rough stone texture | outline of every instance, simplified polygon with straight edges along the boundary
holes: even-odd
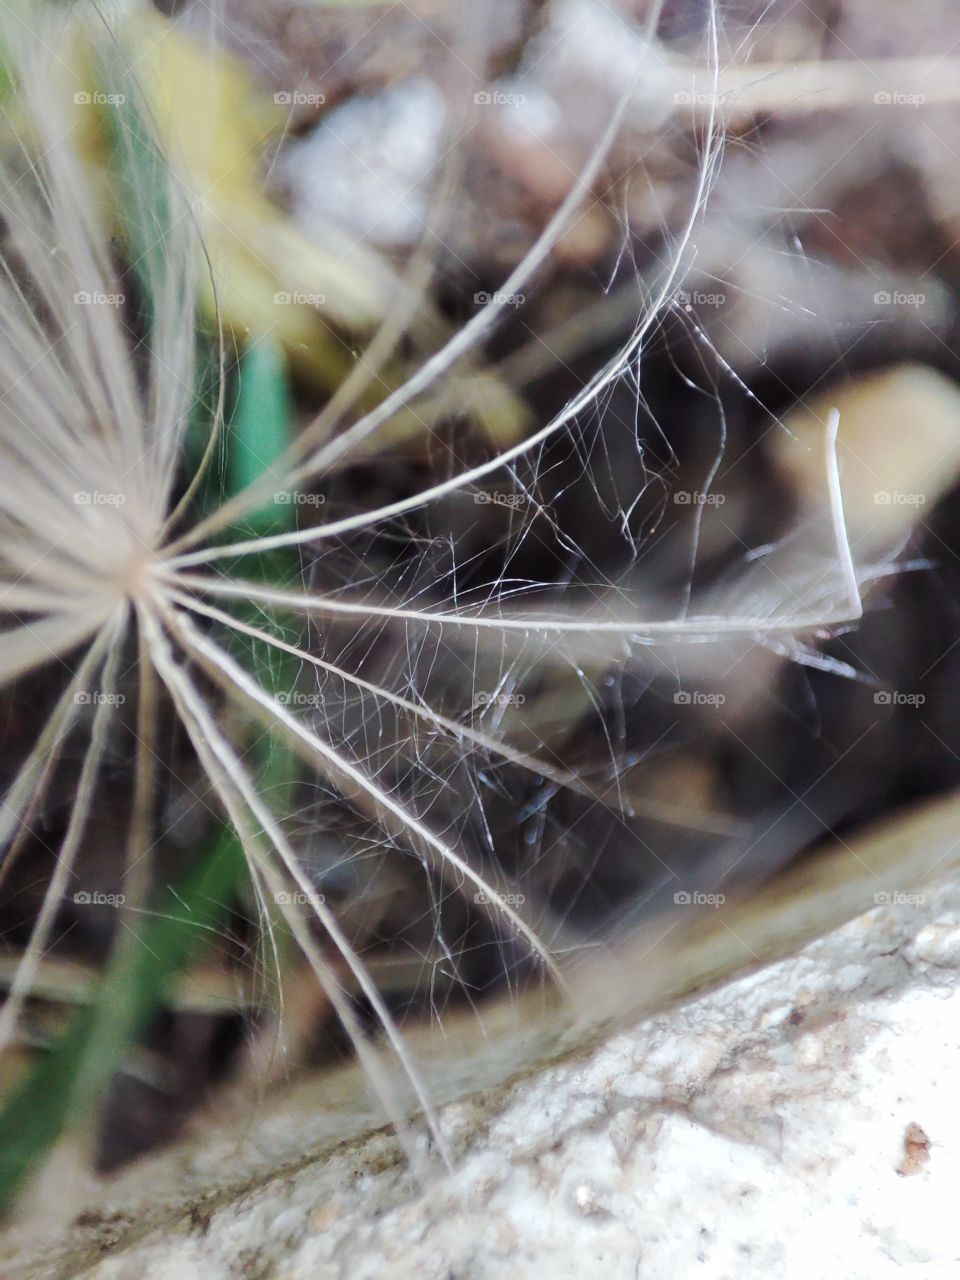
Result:
[[[182,1141],[106,1180],[90,1175],[77,1136],[62,1146],[0,1244],[2,1280],[365,1280],[573,1277],[734,1280],[875,1280],[905,1273],[920,1280],[960,1275],[960,1218],[954,1206],[960,1170],[960,1111],[955,1084],[960,1023],[960,793],[949,793],[861,829],[747,895],[700,911],[682,904],[575,974],[566,1000],[539,991],[483,1009],[482,1020],[458,1015],[408,1034],[454,1162],[453,1174],[422,1173],[429,1145],[421,1122],[404,1132],[421,1173],[414,1177],[355,1064],[298,1081],[274,1094],[223,1096]]]
[[[580,1061],[554,1066],[514,1086],[491,1110],[475,1100],[446,1107],[442,1125],[462,1155],[455,1175],[419,1188],[396,1159],[394,1144],[382,1134],[325,1162],[275,1180],[217,1210],[207,1222],[175,1237],[164,1233],[87,1271],[90,1280],[224,1280],[247,1276],[289,1280],[556,1277],[651,1278],[879,1280],[906,1272],[912,1277],[955,1277],[960,1256],[956,1187],[960,1184],[960,1114],[956,1087],[960,1008],[960,886],[951,883],[873,910],[782,961],[618,1033]]]

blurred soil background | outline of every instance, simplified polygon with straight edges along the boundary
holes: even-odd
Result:
[[[194,176],[210,185],[208,243],[225,284],[220,301],[233,342],[268,331],[287,357],[297,421],[306,421],[335,391],[407,288],[408,330],[364,394],[372,404],[494,296],[563,201],[640,68],[617,138],[581,211],[485,347],[364,455],[323,481],[299,513],[303,523],[382,504],[486,457],[549,421],[628,338],[679,252],[682,276],[630,372],[506,490],[452,496],[400,524],[351,540],[304,571],[314,583],[397,583],[396,599],[449,600],[450,582],[468,599],[501,574],[560,586],[571,601],[586,599],[598,572],[669,619],[698,597],[718,599],[732,573],[821,511],[822,432],[830,407],[841,409],[840,453],[853,554],[868,574],[863,622],[767,648],[728,650],[696,670],[655,661],[595,665],[590,674],[527,660],[515,703],[481,725],[591,781],[585,795],[501,764],[493,775],[431,740],[378,764],[383,777],[469,847],[492,838],[499,866],[550,938],[572,951],[610,942],[648,912],[673,909],[677,893],[742,892],[835,835],[960,781],[960,360],[960,11],[946,0],[905,7],[894,0],[727,1],[719,27],[720,101],[711,80],[709,7],[700,0],[666,0],[651,42],[643,0],[491,0],[468,11],[434,0],[397,4],[226,0],[215,18],[206,4],[162,4],[149,19],[221,41],[220,154],[190,154],[190,112],[216,111],[186,54],[157,62],[183,91],[171,112]],[[261,963],[255,905],[240,903],[165,993],[162,1010],[110,1085],[96,1122],[95,1163],[106,1174],[204,1120],[205,1106],[225,1089],[242,1098],[347,1052],[307,964],[283,956],[283,1005]],[[302,795],[299,847],[400,1018],[426,1017],[527,981],[529,964],[481,905],[446,902],[442,936],[424,899],[423,874],[329,792]],[[11,1091],[91,998],[115,933],[116,911],[66,902],[15,1053],[0,1065],[0,1084]],[[503,669],[501,655],[400,652],[389,627],[370,635],[330,628],[315,644],[365,677],[395,687],[405,663],[432,704],[455,716]],[[9,982],[30,931],[68,815],[73,759],[3,888],[0,977]],[[78,882],[118,892],[130,776],[128,747],[119,744],[78,868]],[[203,837],[207,820],[171,782],[165,797],[157,883],[175,881]],[[328,688],[323,714],[369,753],[370,703]],[[714,108],[726,140],[690,243],[679,244],[701,180],[705,133]],[[7,707],[3,753],[15,760],[45,695],[36,689]],[[518,513],[533,484],[552,520],[533,515],[516,538]],[[377,730],[391,742],[415,730],[381,708]],[[197,785],[181,741],[179,771]]]

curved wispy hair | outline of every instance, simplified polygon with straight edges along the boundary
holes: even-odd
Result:
[[[123,306],[84,304],[123,293],[101,195],[78,148],[74,86],[61,63],[64,19],[48,12],[5,24],[5,47],[19,84],[17,115],[7,123],[23,144],[4,160],[0,206],[6,233],[0,280],[0,683],[9,684],[46,666],[66,663],[71,677],[8,788],[0,815],[0,848],[7,863],[15,856],[81,712],[77,692],[96,687],[88,744],[54,874],[0,1018],[0,1047],[13,1034],[80,850],[103,767],[125,654],[135,637],[139,693],[137,770],[128,858],[133,865],[151,846],[158,701],[171,703],[216,796],[242,842],[258,892],[277,902],[396,1120],[388,1075],[366,1038],[328,953],[332,947],[369,1001],[430,1116],[430,1103],[389,1009],[333,911],[318,895],[293,842],[286,814],[275,812],[232,734],[239,717],[220,714],[227,703],[286,743],[327,785],[438,873],[446,884],[488,904],[555,981],[563,982],[560,963],[503,885],[391,787],[336,728],[274,696],[216,635],[239,633],[338,680],[459,748],[507,760],[561,786],[584,787],[577,777],[510,744],[492,723],[470,721],[473,690],[466,691],[461,716],[432,708],[413,687],[399,692],[218,607],[217,601],[252,601],[264,612],[379,628],[386,625],[506,645],[514,638],[577,659],[578,642],[612,641],[607,659],[620,661],[635,649],[740,634],[781,644],[794,631],[857,616],[857,581],[846,550],[832,438],[826,452],[842,590],[813,583],[794,593],[805,605],[784,611],[745,587],[735,613],[685,611],[685,617],[649,622],[613,587],[591,611],[525,609],[515,583],[491,588],[481,605],[436,608],[404,596],[404,582],[384,584],[379,596],[273,587],[237,571],[246,559],[282,548],[316,548],[386,525],[531,458],[634,370],[659,312],[671,303],[719,155],[720,131],[712,111],[705,125],[702,168],[690,216],[666,271],[627,343],[557,415],[508,448],[394,502],[289,532],[221,540],[273,493],[308,485],[341,467],[404,409],[433,389],[490,333],[507,299],[528,284],[574,217],[597,176],[621,123],[617,115],[567,197],[526,257],[482,310],[376,408],[344,425],[364,371],[312,425],[261,481],[190,526],[200,474],[184,480],[186,430],[197,409],[195,314],[206,265],[191,196],[168,166],[153,239],[136,265],[151,314],[134,330]],[[214,457],[224,415],[217,402],[208,408],[203,472]],[[322,948],[311,933],[311,912],[330,943]],[[291,902],[290,888],[300,890],[307,911]],[[112,34],[104,28],[101,39],[116,57]]]

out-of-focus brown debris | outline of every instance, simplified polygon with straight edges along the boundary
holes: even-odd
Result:
[[[443,77],[450,72],[450,49],[465,49],[472,64],[457,63],[457,74],[472,73],[479,83],[510,68],[538,23],[544,0],[490,0],[481,6],[460,7],[441,0],[412,0],[408,3],[323,4],[310,0],[229,0],[217,9],[219,35],[225,45],[250,62],[269,86],[281,92],[297,92],[297,100],[291,103],[293,124],[299,124],[351,97],[371,94],[415,75],[434,74]],[[210,15],[203,4],[179,6],[180,12],[196,9],[196,24],[210,23]]]
[[[897,1168],[897,1172],[901,1177],[915,1176],[921,1173],[929,1163],[931,1142],[924,1130],[915,1122],[910,1122],[906,1129],[903,1141],[903,1157]]]

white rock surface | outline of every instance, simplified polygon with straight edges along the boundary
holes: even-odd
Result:
[[[443,1127],[461,1156],[455,1174],[419,1187],[397,1159],[395,1144],[383,1134],[274,1178],[173,1231],[159,1232],[83,1273],[91,1280],[347,1280],[506,1280],[603,1278],[610,1280],[881,1280],[905,1275],[918,1280],[960,1276],[960,1109],[956,1079],[960,1028],[960,885],[928,889],[923,902],[896,901],[860,917],[781,961],[640,1023],[573,1062],[553,1066],[490,1098],[452,1104],[443,1111]]]
[[[322,242],[331,221],[377,246],[388,249],[415,244],[423,234],[427,223],[432,174],[440,154],[447,113],[441,89],[425,78],[416,78],[371,96],[353,98],[329,113],[305,139],[291,143],[277,169],[291,191],[294,216],[307,232]]]

